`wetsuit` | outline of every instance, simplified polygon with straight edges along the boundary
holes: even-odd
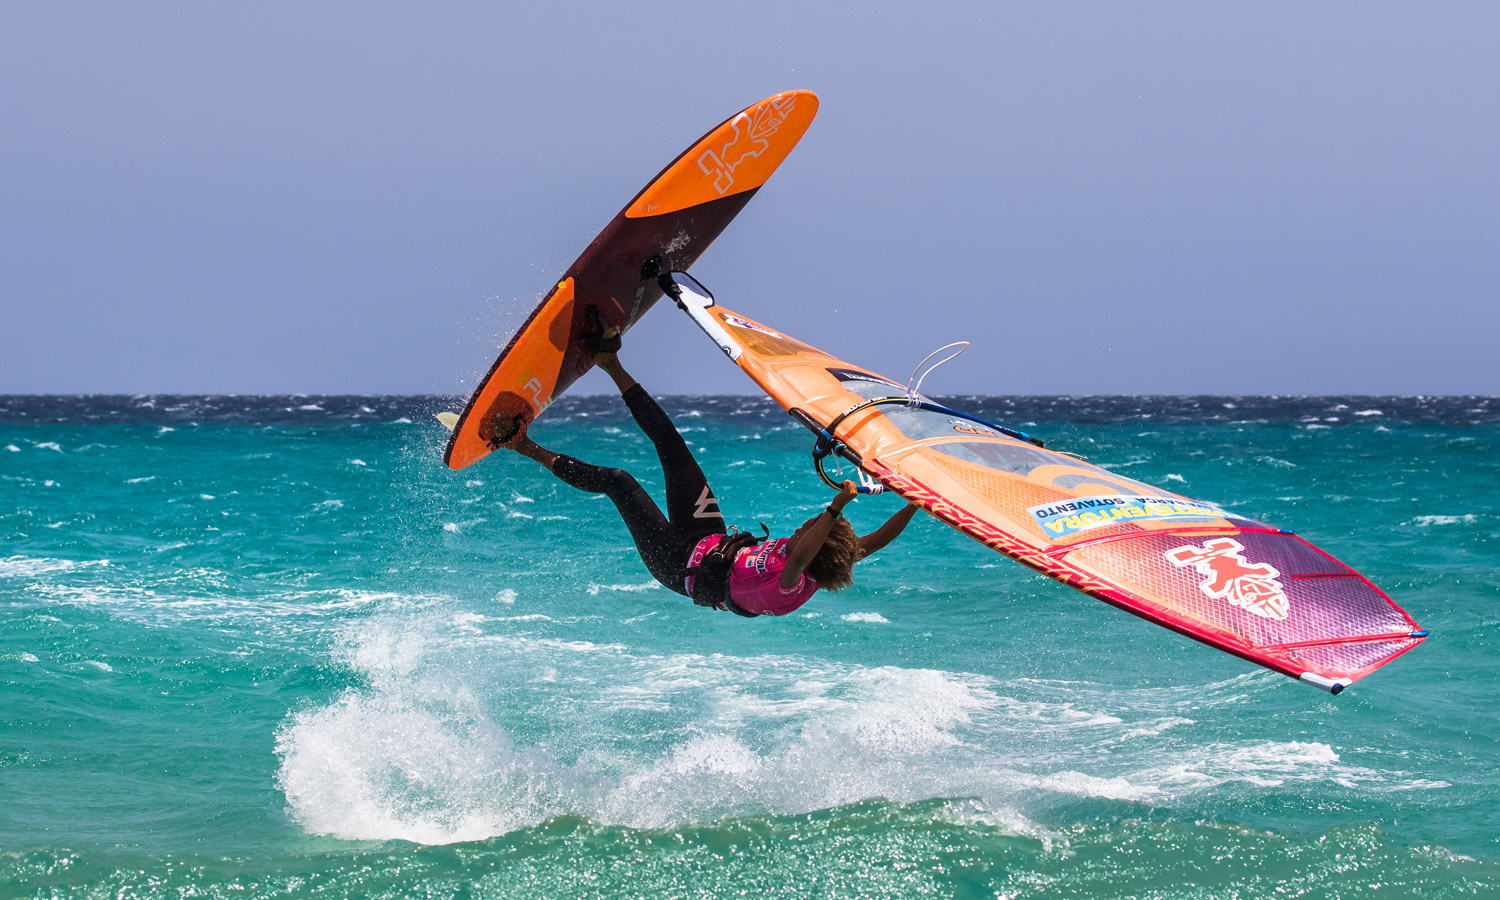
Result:
[[[683,568],[691,552],[705,536],[726,533],[724,518],[703,473],[681,435],[654,399],[638,383],[624,392],[623,398],[636,422],[655,447],[666,479],[667,517],[632,475],[621,469],[596,466],[565,455],[559,455],[551,470],[560,480],[580,490],[607,495],[615,505],[630,532],[645,566],[656,580],[684,596]]]

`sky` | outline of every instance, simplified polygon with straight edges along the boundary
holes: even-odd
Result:
[[[795,152],[692,270],[725,305],[899,381],[934,347],[967,339],[972,349],[928,380],[929,394],[1500,394],[1500,52],[1500,5],[1489,3],[537,3],[0,3],[0,393],[469,393],[512,331],[590,240],[665,163],[729,114],[778,90],[816,90],[821,112]],[[655,393],[751,393],[754,387],[673,307],[661,303],[628,335],[622,360]],[[574,389],[602,393],[610,384],[594,372]]]

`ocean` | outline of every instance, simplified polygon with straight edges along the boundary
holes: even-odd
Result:
[[[1296,531],[1368,575],[1433,634],[1426,643],[1337,696],[1254,667],[1069,590],[920,515],[900,540],[856,569],[856,586],[782,619],[749,620],[701,609],[651,582],[608,500],[572,491],[531,462],[503,453],[457,473],[441,465],[443,397],[7,397],[0,408],[0,897],[517,897],[1500,898],[1500,397],[943,397],[1127,475]],[[810,464],[811,434],[763,399],[720,395],[663,400],[707,470],[730,522],[788,533],[828,499]],[[563,398],[532,429],[545,446],[631,470],[660,499],[657,460],[616,397]],[[873,529],[900,501],[871,496],[849,507],[856,528]]]

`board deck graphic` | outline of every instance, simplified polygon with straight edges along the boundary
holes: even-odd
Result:
[[[662,295],[655,277],[643,278],[643,266],[655,257],[667,269],[686,270],[693,264],[779,166],[809,127],[818,107],[818,97],[810,91],[788,91],[768,97],[735,114],[700,138],[646,185],[596,237],[545,296],[503,350],[460,413],[444,452],[444,463],[456,470],[472,464],[493,451],[497,434],[507,436],[517,418],[529,422],[593,366],[593,355],[580,338],[592,327],[586,313],[590,305],[623,333],[636,323]]]
[[[907,387],[844,361],[716,304],[708,293],[684,289],[682,308],[761,389],[816,433],[831,428],[846,457],[873,478],[966,535],[1073,588],[1211,646],[1335,693],[1421,643],[1427,635],[1405,611],[1362,575],[1300,537],[1217,506],[1177,495],[1035,444],[1022,435],[979,421],[915,395],[924,405],[907,405]],[[903,402],[868,405],[879,398],[903,398]]]

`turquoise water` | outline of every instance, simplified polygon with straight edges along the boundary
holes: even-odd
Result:
[[[440,398],[10,398],[0,408],[0,897],[398,897],[1500,897],[1500,401],[1492,398],[963,398],[950,401],[1031,431],[1110,468],[1298,531],[1373,578],[1434,635],[1427,643],[1336,697],[1235,660],[1061,587],[922,516],[840,596],[820,594],[795,617],[750,621],[702,610],[650,582],[607,501],[571,491],[531,463],[506,455],[454,474],[441,466]],[[731,521],[788,531],[827,500],[809,465],[810,435],[762,400],[670,397],[665,404],[702,458]],[[533,433],[557,450],[624,466],[659,488],[654,456],[615,398],[578,398],[550,409]],[[898,502],[877,496],[850,508],[855,526],[874,527]]]

